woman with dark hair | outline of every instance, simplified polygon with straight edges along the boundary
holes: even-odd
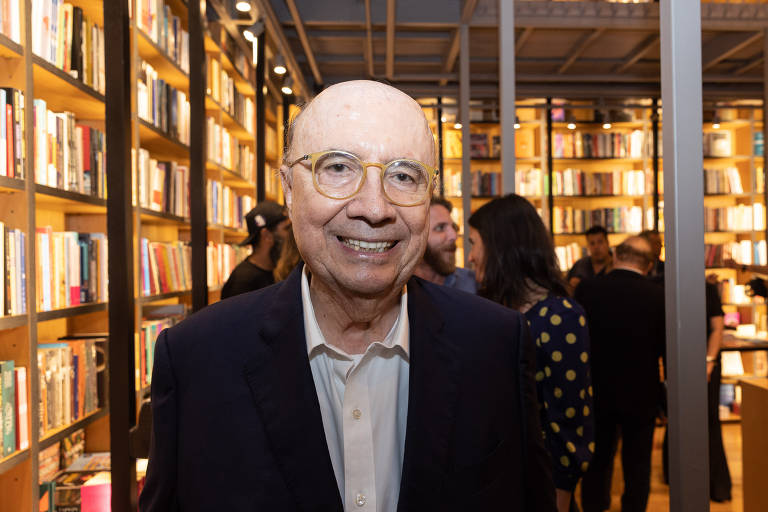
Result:
[[[583,309],[567,295],[549,233],[532,205],[522,197],[511,194],[492,201],[478,209],[469,219],[471,249],[468,260],[474,267],[480,295],[521,312],[526,316],[536,345],[537,361],[536,377],[543,434],[552,459],[559,512],[577,509],[571,493],[588,466],[594,449],[594,431],[592,417],[592,389],[590,383],[588,330]]]

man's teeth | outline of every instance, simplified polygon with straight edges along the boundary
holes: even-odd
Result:
[[[394,246],[395,242],[370,242],[346,238],[340,238],[341,242],[348,247],[358,251],[380,253],[387,251]]]

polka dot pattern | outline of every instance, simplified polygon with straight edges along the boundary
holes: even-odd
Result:
[[[551,357],[554,362],[558,362],[562,361],[563,356],[561,352],[556,350],[556,351],[553,352]]]
[[[566,379],[569,381],[574,381],[576,377],[576,372],[573,370],[568,370],[566,373]]]
[[[577,340],[577,338],[575,334],[573,333],[568,333],[565,338],[567,343],[570,344],[575,344]]]
[[[562,320],[562,319],[559,315],[555,314],[550,317],[550,321],[552,324],[553,325],[557,326],[561,324]]]

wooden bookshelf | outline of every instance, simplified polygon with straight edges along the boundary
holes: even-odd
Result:
[[[40,441],[40,450],[44,449],[60,441],[70,435],[77,430],[82,429],[93,423],[99,419],[106,416],[108,412],[106,408],[101,408],[70,424],[54,430],[46,432]]]

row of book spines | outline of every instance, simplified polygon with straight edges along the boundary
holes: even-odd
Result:
[[[475,196],[496,196],[500,194],[501,188],[501,181],[502,177],[500,173],[491,172],[475,171],[472,174],[472,194]]]
[[[142,207],[155,211],[163,212],[186,218],[190,216],[189,191],[189,168],[172,161],[158,161],[150,157],[148,151],[142,148],[139,152],[138,165],[139,198]]]
[[[738,263],[746,265],[753,264],[764,265],[768,264],[768,257],[766,254],[766,241],[762,240],[754,242],[747,240],[739,242],[734,242],[723,244],[705,244],[705,262],[707,267],[721,267],[726,259],[732,259]]]
[[[101,233],[55,232],[49,226],[36,228],[36,239],[37,305],[39,311],[47,311],[94,302],[106,302],[108,298],[107,258],[108,246],[106,235]]]
[[[725,193],[740,194],[744,192],[739,171],[734,167],[722,169],[704,169],[704,194],[716,194]]]
[[[83,14],[82,8],[60,0],[32,0],[32,20],[40,20],[39,30],[33,31],[33,52],[65,72],[102,94],[105,93],[104,40],[104,30]]]
[[[59,113],[48,110],[46,102],[41,99],[35,99],[33,104],[34,156],[34,168],[35,182],[43,185],[101,198],[107,197],[106,163],[106,140],[104,132],[92,127],[76,123],[74,114],[70,112]]]
[[[245,127],[248,132],[254,133],[255,119],[255,103],[251,99],[239,92],[235,86],[235,81],[226,70],[222,69],[218,60],[207,54],[208,70],[207,85],[208,93],[220,106]]]
[[[0,291],[0,316],[24,315],[27,311],[26,302],[27,298],[26,281],[26,233],[19,229],[13,229],[0,222],[0,265],[2,269],[0,280],[2,287]]]
[[[716,208],[704,207],[705,230],[709,232],[732,231],[742,231],[761,230],[765,229],[765,206],[761,203],[755,203],[751,205],[740,205]]]
[[[137,99],[138,113],[140,118],[151,124],[170,136],[175,138],[185,144],[189,144],[190,105],[185,93],[176,89],[158,77],[157,71],[146,61],[141,61],[139,72],[137,90]]]
[[[250,247],[243,247],[232,244],[220,244],[210,241],[206,249],[207,265],[208,287],[217,286],[223,284],[237,265],[247,257],[249,256],[251,251]]]
[[[249,155],[253,158],[253,153],[248,146],[241,144],[238,138],[230,133],[227,128],[217,123],[214,118],[208,117],[206,121],[208,144],[207,152],[209,159],[231,170],[235,170],[242,163],[235,161],[234,157],[241,154],[242,148],[246,148],[244,154]]]
[[[40,382],[40,435],[42,436],[47,432],[73,423],[96,411],[99,407],[96,346],[97,340],[85,339],[54,343],[46,343],[38,345],[37,360]]]
[[[641,130],[635,130],[630,134],[618,132],[596,133],[586,133],[576,132],[563,134],[559,133],[553,134],[553,157],[558,158],[642,158],[645,139]]]
[[[626,207],[626,206],[588,210],[569,207],[561,207],[555,206],[553,210],[553,230],[555,234],[582,233],[596,225],[604,226],[608,232],[620,233],[637,232],[642,231],[643,211],[639,206]]]
[[[579,169],[566,169],[561,171],[555,171],[553,175],[554,187],[552,192],[556,195],[574,196],[605,195],[643,195],[645,191],[646,173],[640,170],[587,173]]]
[[[22,91],[11,88],[0,88],[0,176],[5,176],[13,178],[25,178],[25,151],[24,128],[24,95]]]
[[[27,391],[27,374],[26,367],[16,367],[13,360],[0,361],[0,458],[7,456],[16,451],[23,450],[29,447],[29,415]]]
[[[718,289],[722,302],[728,304],[750,304],[758,301],[763,302],[759,296],[749,297],[746,292],[746,286],[742,284],[736,284],[735,279],[731,278],[723,279],[718,282]]]
[[[246,227],[244,218],[245,214],[255,206],[255,200],[252,196],[244,195],[239,195],[230,187],[215,180],[207,180],[207,193],[206,197],[207,205],[207,221],[209,224],[220,225],[237,229],[243,229]]]
[[[183,70],[189,74],[189,33],[182,28],[181,18],[171,13],[170,7],[161,0],[138,0],[136,4],[137,12],[137,23],[140,29],[153,41],[158,45],[163,52]]]
[[[182,320],[184,316],[174,316],[157,320],[143,320],[139,334],[138,341],[135,346],[135,388],[137,392],[150,385],[154,359],[154,351],[157,338],[163,330],[174,325]]]
[[[164,243],[158,242],[151,242],[145,238],[141,238],[142,277],[142,296],[148,296],[172,292],[188,290],[192,287],[191,272],[191,248],[181,241]]]
[[[579,259],[585,255],[585,250],[577,243],[573,242],[564,246],[559,246],[555,247],[556,256],[557,256],[560,268],[562,272],[567,272]]]
[[[21,26],[22,24],[20,8],[20,2],[13,0],[3,0],[0,4],[0,32],[18,44],[21,44]]]
[[[705,158],[710,157],[718,158],[719,157],[729,157],[733,155],[732,139],[730,131],[715,131],[703,133],[703,154]]]

